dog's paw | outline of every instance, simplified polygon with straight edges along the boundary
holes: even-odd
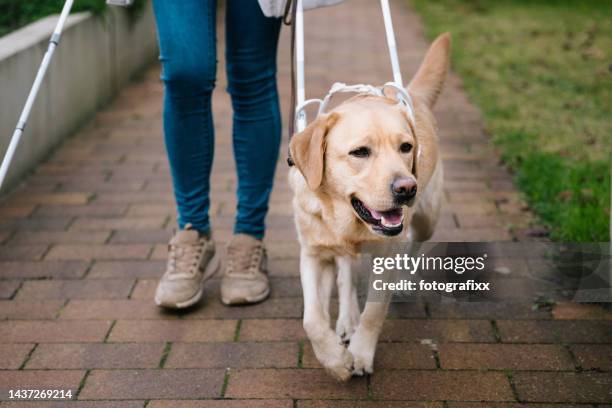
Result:
[[[350,340],[357,328],[359,323],[359,316],[358,314],[355,316],[351,315],[345,316],[340,316],[336,323],[336,333],[342,340],[345,344],[350,342]]]
[[[329,374],[340,381],[347,381],[352,376],[353,368],[353,356],[346,348],[338,337],[334,336],[334,340],[323,344],[315,345],[313,342],[313,349],[318,360]]]
[[[348,350],[352,354],[353,360],[353,374],[361,376],[365,373],[369,374],[373,373],[374,358],[376,347],[376,341],[368,338],[370,336],[364,335],[359,332],[352,337]]]
[[[340,355],[325,363],[324,366],[327,372],[333,377],[339,381],[346,381],[352,376],[353,372],[353,357],[350,352],[347,351],[345,347],[341,347],[342,351]]]

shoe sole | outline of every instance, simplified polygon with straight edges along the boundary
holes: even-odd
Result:
[[[204,290],[204,285],[210,278],[216,274],[220,267],[220,259],[217,253],[215,254],[208,264],[204,271],[198,292],[188,300],[181,302],[173,303],[163,302],[155,296],[155,301],[156,305],[161,307],[173,309],[184,309],[189,307],[197,303],[201,300]]]
[[[264,292],[258,295],[254,296],[244,297],[229,299],[221,297],[221,300],[224,305],[229,306],[252,304],[258,303],[264,300],[269,296],[270,292],[269,286]]]

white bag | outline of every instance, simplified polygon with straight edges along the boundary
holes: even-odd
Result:
[[[267,17],[283,17],[285,10],[287,0],[258,0],[263,13]],[[322,7],[335,5],[340,3],[345,0],[302,0],[303,9],[306,10]]]

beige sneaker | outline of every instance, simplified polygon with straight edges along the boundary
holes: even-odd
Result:
[[[215,246],[212,238],[202,236],[188,224],[185,229],[176,233],[170,241],[167,269],[158,285],[155,296],[155,302],[158,306],[176,309],[186,308],[198,302],[202,297],[204,282],[213,275],[219,269],[219,261],[215,254]]]
[[[270,291],[269,282],[267,274],[267,257],[263,242],[245,234],[237,234],[232,237],[227,249],[227,264],[221,284],[221,299],[224,304],[231,305],[254,303],[261,301],[268,297]]]

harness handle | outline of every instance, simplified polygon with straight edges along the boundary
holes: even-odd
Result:
[[[303,131],[308,123],[304,107],[316,103],[320,104],[317,116],[322,113],[335,93],[344,92],[366,93],[385,97],[384,90],[390,87],[395,89],[398,103],[405,108],[411,121],[414,125],[414,111],[411,98],[404,88],[403,84],[391,14],[388,0],[380,0],[387,42],[393,75],[393,82],[388,82],[381,88],[361,84],[349,86],[342,83],[335,83],[323,100],[315,99],[305,100],[304,53],[304,37],[303,0],[287,0],[284,21],[287,25],[290,3],[292,17],[290,23],[292,27],[291,64],[291,105],[288,131],[289,129],[289,141],[294,133]],[[287,161],[289,167],[294,165],[289,151]]]
[[[395,37],[392,20],[389,3],[389,0],[381,0],[381,5],[385,29],[387,44],[388,45],[394,82],[403,86],[402,77],[399,62]]]

